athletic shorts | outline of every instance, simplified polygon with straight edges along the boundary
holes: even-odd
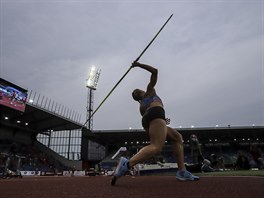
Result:
[[[142,118],[142,125],[144,129],[148,129],[149,127],[150,122],[153,120],[158,118],[166,120],[165,119],[165,112],[163,108],[159,106],[155,106],[157,107],[152,107],[148,109],[145,113]]]

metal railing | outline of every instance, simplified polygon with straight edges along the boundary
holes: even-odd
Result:
[[[81,124],[81,114],[59,103],[54,101],[50,98],[44,96],[36,92],[31,90],[28,95],[27,99],[27,103],[33,106],[37,107],[54,114],[65,118],[71,121]]]

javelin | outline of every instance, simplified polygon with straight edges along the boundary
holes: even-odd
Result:
[[[106,100],[111,94],[118,85],[121,82],[131,69],[133,67],[129,67],[129,68],[126,72],[116,84],[104,99],[99,105],[96,109],[86,121],[83,125],[84,127],[86,124],[93,116]],[[164,24],[153,38],[150,42],[145,48],[134,62],[137,62],[153,42],[162,30],[166,25],[171,18],[172,18],[173,14],[170,15],[170,16]]]

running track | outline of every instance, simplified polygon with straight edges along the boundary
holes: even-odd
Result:
[[[107,176],[75,177],[65,177],[59,176],[57,177],[28,177],[12,179],[0,179],[0,198],[112,198],[126,198],[130,197],[137,198],[188,198],[264,198],[264,177],[201,177],[200,181],[188,182],[181,182],[177,180],[172,176],[139,176],[135,177],[127,176],[120,178],[114,187],[110,185],[110,181],[111,177]]]

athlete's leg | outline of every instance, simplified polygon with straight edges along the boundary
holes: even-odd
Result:
[[[199,177],[196,176],[191,174],[190,172],[186,170],[186,168],[184,164],[184,151],[182,137],[180,133],[176,130],[169,127],[167,129],[167,138],[172,141],[173,146],[173,150],[177,161],[178,166],[178,170],[176,173],[176,178],[183,181],[190,181],[199,180]]]
[[[122,157],[121,158],[111,180],[111,185],[115,185],[116,182],[118,178],[125,174],[126,171],[128,171],[128,167],[127,165],[128,163],[130,167],[132,167],[137,164],[137,163],[142,162],[150,158],[161,151],[166,139],[167,133],[167,128],[166,124],[164,120],[159,118],[151,121],[149,127],[148,134],[149,132],[150,141],[150,145],[144,147],[135,155],[128,161],[126,158]]]
[[[173,152],[175,156],[177,161],[178,167],[179,170],[183,170],[185,169],[184,160],[184,152],[182,136],[178,131],[170,127],[167,127],[167,139],[170,140],[171,140],[173,148]]]
[[[165,121],[162,119],[155,119],[150,122],[148,133],[149,133],[150,141],[150,145],[144,147],[135,155],[129,160],[129,166],[132,167],[138,163],[147,160],[156,154],[160,152],[161,152],[162,148],[164,145],[166,139],[167,133],[167,127]]]

